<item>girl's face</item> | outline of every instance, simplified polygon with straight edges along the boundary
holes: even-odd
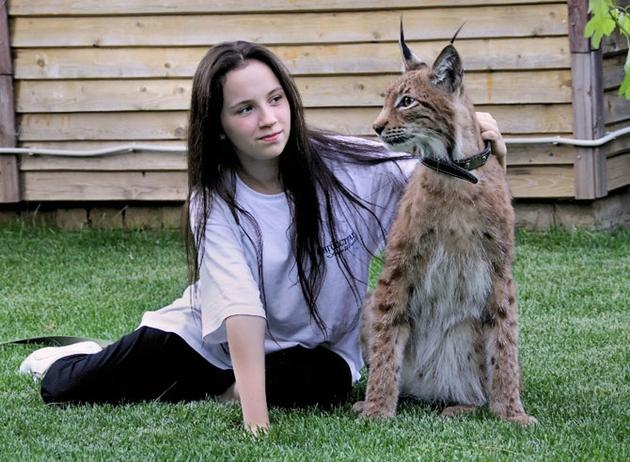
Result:
[[[290,106],[280,82],[270,68],[265,64],[256,60],[250,60],[244,66],[226,73],[223,87],[223,105],[221,113],[221,121],[224,132],[231,142],[242,165],[253,166],[260,163],[277,162],[277,157],[283,152],[289,137],[291,126],[291,115]]]

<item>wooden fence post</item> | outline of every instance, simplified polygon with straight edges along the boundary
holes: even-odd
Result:
[[[588,17],[588,0],[568,0],[569,34],[571,57],[573,108],[573,126],[574,136],[579,139],[597,139],[604,135],[603,84],[602,49],[592,50],[590,40],[584,37],[584,30]],[[587,148],[577,147],[575,159],[575,199],[593,199],[606,196],[608,192],[607,182],[605,150],[599,147],[593,148]]]
[[[0,0],[0,147],[14,147],[16,143],[14,98],[13,93],[13,78],[9,35],[7,2]],[[14,203],[20,201],[18,167],[17,156],[0,154],[0,203]]]

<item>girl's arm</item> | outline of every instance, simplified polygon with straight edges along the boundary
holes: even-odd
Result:
[[[266,327],[266,319],[256,316],[236,315],[227,318],[225,322],[231,359],[236,380],[235,384],[241,403],[244,427],[256,435],[261,431],[268,430],[269,424],[265,385],[265,363],[264,338]]]
[[[223,343],[227,340],[230,352],[230,357],[236,380],[235,384],[221,396],[225,399],[240,398],[244,424],[246,429],[256,433],[258,429],[265,429],[269,426],[265,389],[265,370],[264,337],[266,329],[265,311],[262,305],[259,289],[247,260],[246,253],[240,229],[226,204],[220,200],[215,199],[205,229],[200,230],[203,234],[203,259],[199,269],[198,296],[201,318],[201,335],[204,342],[214,345]],[[192,232],[196,232],[197,209],[200,201],[191,199],[190,212]]]
[[[265,362],[264,339],[267,325],[258,286],[248,262],[240,228],[225,203],[218,199],[213,201],[212,209],[203,233],[203,260],[199,269],[198,296],[201,315],[201,337],[209,344],[220,344],[228,341],[230,357],[236,380],[234,386],[223,394],[224,399],[240,398],[245,428],[255,434],[269,427],[265,385]],[[195,234],[198,202],[191,199],[190,212],[192,230]]]

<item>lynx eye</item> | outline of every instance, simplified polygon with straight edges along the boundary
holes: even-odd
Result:
[[[403,108],[404,109],[409,108],[417,104],[417,100],[410,96],[406,95],[401,98],[396,106],[399,108]]]

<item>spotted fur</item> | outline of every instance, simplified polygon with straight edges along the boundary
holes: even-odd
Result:
[[[431,170],[420,164],[410,179],[391,230],[385,255],[385,264],[377,286],[363,306],[362,343],[370,367],[366,399],[354,405],[365,417],[389,417],[395,414],[399,396],[409,396],[417,399],[446,405],[442,415],[451,416],[488,403],[492,411],[502,419],[527,424],[536,422],[524,411],[521,400],[516,291],[512,270],[514,254],[514,214],[502,159],[492,156],[486,165],[472,172],[480,180],[474,184]],[[388,88],[384,107],[373,125],[382,140],[393,149],[446,160],[458,160],[481,152],[483,145],[473,106],[464,89],[461,60],[454,47],[448,44],[431,67],[407,51],[405,73]]]

